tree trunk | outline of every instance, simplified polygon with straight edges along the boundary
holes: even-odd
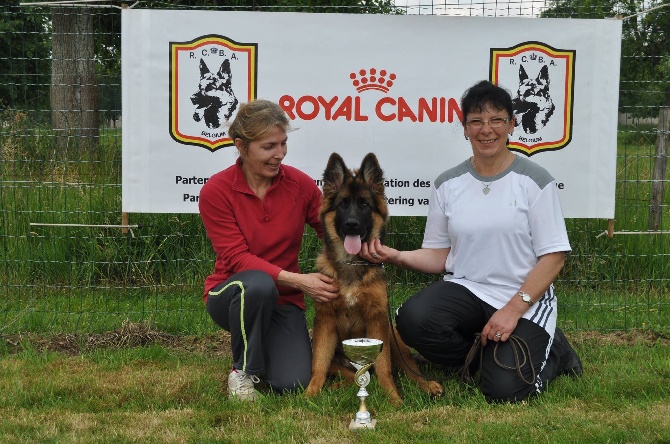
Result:
[[[80,155],[97,146],[99,139],[99,119],[97,89],[95,70],[93,30],[93,16],[78,8],[56,7],[52,9],[53,38],[52,47],[52,72],[51,95],[52,123],[58,152],[55,157],[66,158],[73,155]]]
[[[662,223],[662,215],[664,192],[667,166],[668,150],[670,143],[670,107],[664,106],[659,109],[659,118],[656,142],[655,147],[654,166],[652,174],[652,184],[648,226],[648,230],[653,231],[657,231],[661,229]]]

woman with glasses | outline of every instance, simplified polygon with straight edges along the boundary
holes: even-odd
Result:
[[[554,179],[544,168],[511,152],[508,147],[508,139],[515,127],[512,98],[507,91],[487,81],[481,81],[467,90],[461,100],[464,137],[471,144],[472,156],[460,164],[440,174],[434,182],[422,247],[418,250],[399,251],[374,240],[363,246],[362,255],[371,262],[384,262],[426,273],[444,273],[444,279],[436,282],[409,298],[398,310],[396,318],[397,328],[403,340],[431,362],[459,371],[469,382],[477,381],[488,402],[517,402],[544,391],[551,380],[562,374],[582,375],[582,364],[562,332],[556,327],[557,305],[553,282],[564,265],[566,253],[571,250]]]

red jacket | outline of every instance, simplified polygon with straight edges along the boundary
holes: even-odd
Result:
[[[299,273],[298,258],[306,223],[312,226],[320,238],[322,234],[319,218],[321,191],[310,177],[297,169],[287,165],[281,165],[279,173],[261,201],[253,192],[246,181],[241,166],[241,159],[236,164],[212,176],[201,189],[199,200],[199,210],[207,235],[211,241],[216,257],[214,272],[206,278],[204,297],[206,302],[208,292],[237,272],[253,269],[265,271],[276,281],[281,270]],[[292,288],[278,285],[279,295],[278,303],[291,303],[305,309],[304,293]]]

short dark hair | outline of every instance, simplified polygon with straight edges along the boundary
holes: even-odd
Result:
[[[472,112],[482,112],[488,105],[498,110],[506,110],[509,114],[509,118],[514,116],[511,94],[505,89],[486,80],[483,80],[478,82],[465,91],[461,99],[461,109],[463,113],[463,126],[467,118],[468,114]]]

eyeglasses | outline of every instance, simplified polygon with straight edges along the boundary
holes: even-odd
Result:
[[[475,119],[467,120],[466,124],[470,129],[477,130],[482,129],[485,123],[489,124],[490,128],[499,128],[503,126],[509,122],[510,118],[511,117],[503,118],[496,117],[489,120],[490,121],[486,121],[479,119]]]

